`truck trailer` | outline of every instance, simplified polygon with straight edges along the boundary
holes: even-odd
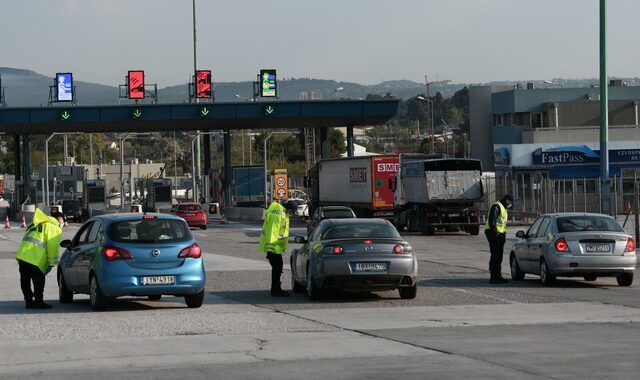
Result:
[[[399,163],[397,155],[382,155],[320,160],[310,172],[311,184],[311,196],[312,200],[310,214],[318,207],[323,206],[343,205],[351,207],[358,217],[377,217],[392,220],[394,215],[393,190],[396,172],[398,171]]]
[[[419,155],[400,155],[399,170],[397,176],[394,198],[394,208],[395,212],[394,223],[399,230],[406,228],[411,232],[421,232],[426,235],[432,235],[436,229],[448,231],[464,231],[472,235],[477,235],[480,229],[479,216],[480,214],[476,204],[483,199],[484,192],[481,178],[482,172],[480,160],[457,158],[426,159]]]

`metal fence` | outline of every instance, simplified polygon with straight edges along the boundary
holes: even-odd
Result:
[[[542,214],[556,212],[601,212],[601,178],[553,179],[538,175],[527,175],[517,174],[503,177],[483,176],[483,182],[485,193],[484,201],[480,208],[486,210],[489,206],[503,195],[508,193],[513,195],[516,199],[513,209],[514,216],[534,217]],[[634,187],[640,180],[636,175],[632,177],[612,177],[610,184],[611,200],[610,215],[618,215],[627,214],[634,206]]]

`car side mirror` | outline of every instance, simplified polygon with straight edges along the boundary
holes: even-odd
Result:
[[[62,241],[61,240],[60,245],[61,247],[66,248],[70,247],[72,244],[71,240],[67,239]]]
[[[305,244],[307,241],[307,239],[301,236],[295,236],[294,241],[299,244]]]
[[[517,231],[515,236],[518,238],[520,238],[525,239],[527,236],[525,232],[521,230],[519,231]]]

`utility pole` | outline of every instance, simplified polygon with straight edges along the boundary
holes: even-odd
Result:
[[[608,214],[610,211],[610,200],[611,196],[610,191],[608,144],[608,92],[606,54],[606,0],[600,0],[600,93],[600,166],[601,188],[602,200],[601,209],[603,214]]]
[[[451,82],[451,80],[443,80],[429,81],[427,75],[425,75],[426,98],[429,102],[429,106],[430,106],[427,110],[427,118],[430,122],[430,127],[432,139],[432,146],[431,153],[433,154],[435,151],[435,143],[434,139],[435,133],[433,118],[434,120],[434,105],[433,100],[430,95],[430,86],[436,84],[445,84]]]

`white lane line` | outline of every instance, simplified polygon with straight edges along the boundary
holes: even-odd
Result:
[[[296,310],[286,312],[289,314],[347,329],[356,330],[395,329],[422,327],[446,327],[537,324],[586,323],[615,323],[640,322],[640,309],[594,302],[570,302],[564,303],[468,305],[442,306],[419,306],[413,307],[334,309]]]

